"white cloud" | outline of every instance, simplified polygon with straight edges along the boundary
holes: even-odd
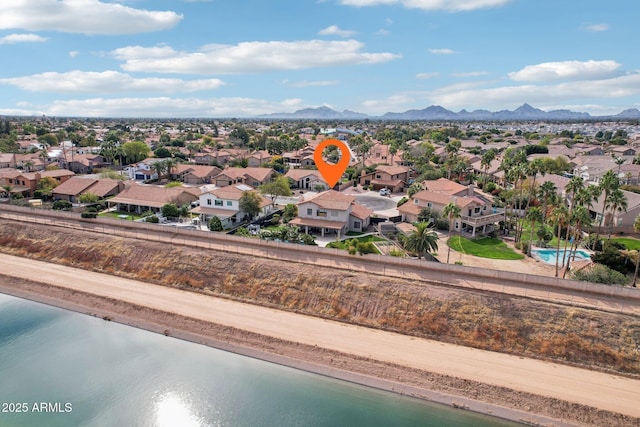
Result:
[[[428,49],[428,51],[433,54],[442,55],[449,55],[456,54],[457,52],[451,49],[445,48],[432,48]]]
[[[431,102],[452,108],[468,108],[472,106],[484,108],[503,108],[507,106],[516,106],[526,102],[539,105],[552,103],[561,104],[576,103],[576,100],[609,99],[640,96],[640,71],[625,75],[599,80],[588,80],[564,82],[555,84],[538,84],[484,88],[462,88],[456,85],[440,88],[430,93],[428,97]]]
[[[415,77],[419,79],[429,79],[437,77],[441,74],[437,72],[432,72],[430,73],[417,73]]]
[[[289,42],[281,41],[259,42],[247,42],[234,45],[208,45],[196,52],[181,52],[164,45],[150,48],[136,46],[126,47],[114,50],[111,55],[125,63],[121,67],[126,71],[135,72],[183,73],[210,75],[230,73],[252,73],[279,70],[294,70],[311,68],[387,62],[399,58],[401,55],[390,53],[369,53],[361,51],[364,45],[356,40],[338,41],[311,40]]]
[[[183,16],[171,11],[151,11],[133,8],[115,3],[108,3],[98,0],[10,0],[0,1],[0,29],[14,29],[18,28],[33,31],[55,31],[73,33],[115,35],[120,34],[131,34],[163,30],[171,28],[178,24]]]
[[[80,53],[79,51],[71,51],[68,53],[71,58],[73,58],[77,57]]]
[[[587,61],[573,61],[551,62],[527,66],[516,72],[508,73],[509,78],[515,81],[529,81],[533,82],[561,80],[573,80],[596,79],[612,75],[620,66],[617,62],[610,60],[600,61],[591,60]]]
[[[114,99],[98,98],[79,100],[64,100],[56,101],[51,105],[38,108],[31,112],[23,106],[22,110],[27,114],[45,114],[51,116],[106,117],[144,117],[155,118],[178,117],[249,117],[281,111],[288,111],[307,107],[298,99],[288,99],[278,102],[249,98],[216,98],[210,99],[188,98],[156,97],[152,98],[118,98]]]
[[[378,36],[387,36],[391,34],[392,33],[388,30],[384,29],[377,30],[374,34]]]
[[[341,0],[341,4],[346,5],[359,7],[385,5],[401,5],[407,8],[427,10],[444,10],[453,12],[474,10],[478,9],[496,7],[505,5],[512,0]]]
[[[597,24],[589,24],[585,25],[584,29],[588,31],[595,32],[603,32],[609,30],[609,25],[605,23],[601,23]]]
[[[340,29],[337,25],[332,25],[318,32],[318,35],[335,35],[341,37],[347,38],[352,36],[356,33],[353,31]]]
[[[358,111],[365,111],[369,114],[383,114],[387,112],[401,112],[407,110],[411,106],[415,104],[417,100],[417,93],[402,93],[393,95],[381,100],[368,100],[364,101]]]
[[[44,42],[48,39],[35,34],[11,34],[0,38],[0,45],[9,44],[21,43],[26,42]]]
[[[482,71],[473,71],[471,72],[470,72],[453,73],[452,76],[460,78],[475,77],[484,76],[488,75],[488,72]]]
[[[225,84],[220,79],[188,80],[161,78],[135,78],[127,74],[115,71],[94,72],[72,71],[64,73],[50,72],[21,77],[0,79],[0,83],[13,85],[25,90],[36,92],[76,93],[94,93],[135,92],[157,92],[161,93],[194,92],[215,89]]]
[[[338,80],[311,81],[301,80],[303,81],[292,81],[284,80],[282,83],[287,86],[296,88],[313,87],[317,87],[330,86],[339,84]]]

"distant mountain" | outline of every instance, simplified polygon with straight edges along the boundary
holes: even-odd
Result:
[[[456,112],[435,105],[419,110],[414,109],[399,113],[395,112],[388,112],[381,116],[369,116],[365,114],[347,110],[340,112],[325,106],[298,110],[292,113],[278,113],[262,115],[258,118],[289,119],[317,119],[321,120],[335,119],[358,120],[366,119],[393,120],[399,120],[450,121],[462,120],[509,121],[540,120],[579,120],[602,119],[640,119],[640,111],[636,108],[626,110],[616,115],[608,116],[592,116],[588,113],[582,112],[576,112],[564,109],[545,112],[526,103],[514,110],[504,110],[493,112],[481,109],[472,111],[463,110]]]
[[[633,109],[628,109],[621,112],[612,117],[618,118],[631,119],[640,119],[640,111],[636,108],[631,108]]]
[[[309,108],[298,110],[293,113],[277,113],[262,115],[258,117],[263,118],[292,119],[365,119],[369,117],[365,114],[354,112],[349,110],[345,110],[341,112],[336,111],[326,106],[315,108]]]

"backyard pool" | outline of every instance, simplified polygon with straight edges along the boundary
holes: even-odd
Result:
[[[546,263],[555,265],[556,261],[557,253],[561,254],[559,260],[562,264],[562,260],[565,254],[564,250],[557,251],[556,249],[536,249],[532,251],[534,256],[539,257],[542,261]],[[576,250],[575,260],[586,260],[590,259],[590,253],[584,250]]]

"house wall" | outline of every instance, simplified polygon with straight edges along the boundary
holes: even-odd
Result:
[[[298,205],[298,216],[302,218],[308,218],[326,220],[330,221],[334,221],[338,223],[347,223],[349,220],[349,213],[350,209],[343,211],[335,209],[328,209],[320,208],[315,204],[310,202],[308,203],[303,203]],[[326,212],[326,216],[318,216],[318,211]],[[308,210],[311,210],[309,214]]]
[[[233,211],[239,211],[239,201],[234,200],[222,199],[217,198],[214,194],[205,194],[200,196],[199,200],[202,207],[209,207],[219,209],[223,209]]]

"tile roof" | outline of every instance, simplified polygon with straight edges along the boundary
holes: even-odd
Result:
[[[351,215],[355,216],[355,217],[360,219],[363,220],[369,217],[373,214],[374,211],[364,206],[357,203],[353,203],[352,206]]]
[[[436,180],[424,181],[423,184],[427,190],[431,192],[452,195],[467,191],[467,187],[445,178],[440,178]]]
[[[166,188],[132,183],[126,187],[121,193],[113,198],[109,199],[109,203],[120,203],[134,205],[154,207],[159,208],[168,203],[174,203],[180,199],[184,194],[188,194],[194,202],[197,198],[193,193],[186,188],[180,187]]]
[[[344,194],[334,190],[328,190],[323,192],[322,192],[311,198],[302,202],[299,202],[299,204],[311,202],[322,208],[343,210],[347,210],[350,205],[355,201],[355,197]]]

